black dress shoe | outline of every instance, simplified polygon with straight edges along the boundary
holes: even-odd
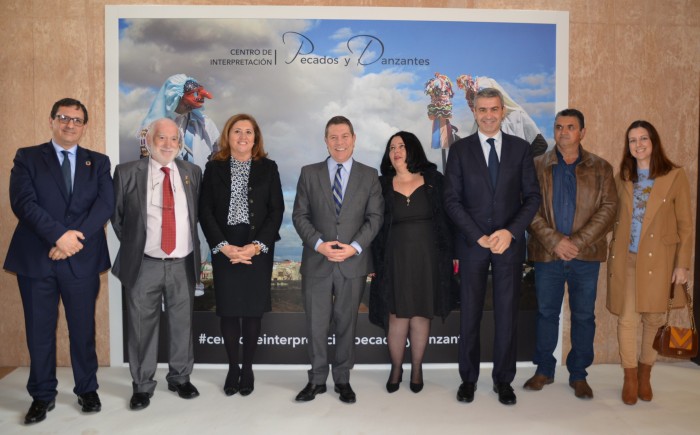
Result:
[[[305,402],[313,400],[317,394],[324,394],[327,390],[325,384],[321,385],[315,385],[309,382],[298,394],[295,399],[297,401]]]
[[[199,396],[199,393],[196,387],[190,382],[186,382],[181,384],[168,384],[168,389],[175,392],[176,391],[181,398],[188,399],[194,398]]]
[[[356,403],[356,395],[352,389],[349,383],[345,383],[343,384],[335,384],[334,392],[339,393],[339,398],[342,402],[347,403]]]
[[[476,389],[476,384],[472,382],[463,382],[459,388],[456,396],[458,401],[462,402],[471,403],[474,399],[474,393]]]
[[[78,402],[82,407],[81,411],[85,413],[99,412],[101,409],[101,403],[98,395],[96,391],[92,391],[84,394],[78,395]]]
[[[493,391],[497,393],[499,402],[505,405],[512,405],[516,404],[516,397],[513,389],[509,383],[496,383],[493,388]]]
[[[240,381],[240,387],[239,391],[242,396],[246,396],[251,394],[254,389],[254,377],[252,369],[248,370],[243,370],[241,374]]]
[[[132,396],[130,400],[129,407],[132,410],[139,410],[144,409],[150,405],[150,397],[152,397],[152,394],[145,392],[135,392]]]
[[[33,401],[26,415],[24,420],[25,424],[30,424],[37,423],[43,421],[46,417],[47,412],[53,410],[55,407],[55,400],[47,401],[37,400],[33,400]]]
[[[398,381],[394,383],[391,382],[394,372],[394,367],[392,367],[388,381],[387,379],[386,388],[387,392],[392,393],[396,392],[399,388],[402,381],[403,368],[400,369],[399,378],[398,376]]]

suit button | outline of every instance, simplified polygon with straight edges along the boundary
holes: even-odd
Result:
[[[251,230],[255,230],[255,226],[251,226]]]
[[[612,255],[611,258],[614,259],[615,257],[615,255]]]
[[[253,204],[254,200],[253,199],[249,199],[249,203],[252,204]]]
[[[491,220],[493,219],[489,218],[488,217],[487,222],[491,223],[493,221]]]
[[[250,186],[248,186],[248,190],[249,192],[252,191],[252,187]]]
[[[652,271],[650,269],[648,272],[649,275],[652,275]]]
[[[650,257],[652,257],[652,252],[649,252],[648,255]]]
[[[250,217],[254,217],[254,213],[251,212],[249,215]]]
[[[650,238],[654,238],[654,234],[652,234],[654,233],[650,234]]]

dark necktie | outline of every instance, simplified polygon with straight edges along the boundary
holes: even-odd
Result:
[[[497,153],[495,147],[495,138],[489,138],[485,141],[490,144],[490,151],[488,161],[488,168],[493,188],[494,187],[495,189],[498,176],[499,166],[499,162]]]
[[[61,165],[61,169],[66,189],[69,195],[73,194],[72,193],[72,182],[71,167],[69,157],[69,151],[60,151],[63,155],[63,160]]]
[[[176,244],[175,217],[174,200],[170,177],[170,168],[162,167],[161,170],[166,174],[163,181],[162,198],[162,224],[161,249],[168,255],[174,251]]]
[[[338,164],[336,173],[334,178],[333,189],[333,199],[334,199],[336,215],[338,216],[341,210],[343,198],[342,189],[342,183],[341,185],[342,175],[341,171],[342,169],[342,164]]]

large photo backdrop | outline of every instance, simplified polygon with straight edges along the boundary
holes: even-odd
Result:
[[[307,364],[300,270],[301,243],[290,220],[300,167],[327,158],[323,135],[326,120],[335,115],[346,115],[354,124],[357,137],[354,159],[378,168],[388,138],[399,129],[415,133],[441,172],[450,143],[475,131],[475,123],[466,98],[481,87],[497,87],[505,94],[508,113],[503,129],[526,139],[537,153],[552,145],[553,114],[566,106],[568,82],[568,12],[379,8],[106,6],[106,43],[107,149],[114,165],[144,156],[142,129],[152,120],[167,115],[180,125],[186,143],[181,157],[204,167],[210,153],[218,148],[218,130],[233,113],[249,113],[259,121],[269,157],[277,162],[282,180],[286,210],[275,251],[272,294],[273,312],[265,315],[257,363]],[[204,260],[195,305],[195,356],[198,363],[225,363],[225,356],[214,308],[211,266]],[[455,363],[459,316],[453,313],[445,322],[435,318],[425,362]],[[358,324],[357,363],[383,363],[388,361],[383,330],[367,322],[367,291]],[[536,305],[530,267],[525,268],[519,332],[519,360],[531,359]],[[112,364],[123,364],[123,307],[119,281],[110,276],[110,303]],[[186,110],[175,90],[200,85],[198,109]],[[484,359],[490,359],[491,325],[490,300],[486,303],[482,343]],[[117,239],[111,235],[111,252],[117,252]],[[208,247],[199,246],[206,261]]]

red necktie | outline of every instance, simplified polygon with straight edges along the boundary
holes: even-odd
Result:
[[[174,251],[176,244],[176,234],[174,200],[170,177],[170,168],[162,167],[161,169],[165,174],[163,183],[162,212],[162,224],[161,249],[168,255]]]

